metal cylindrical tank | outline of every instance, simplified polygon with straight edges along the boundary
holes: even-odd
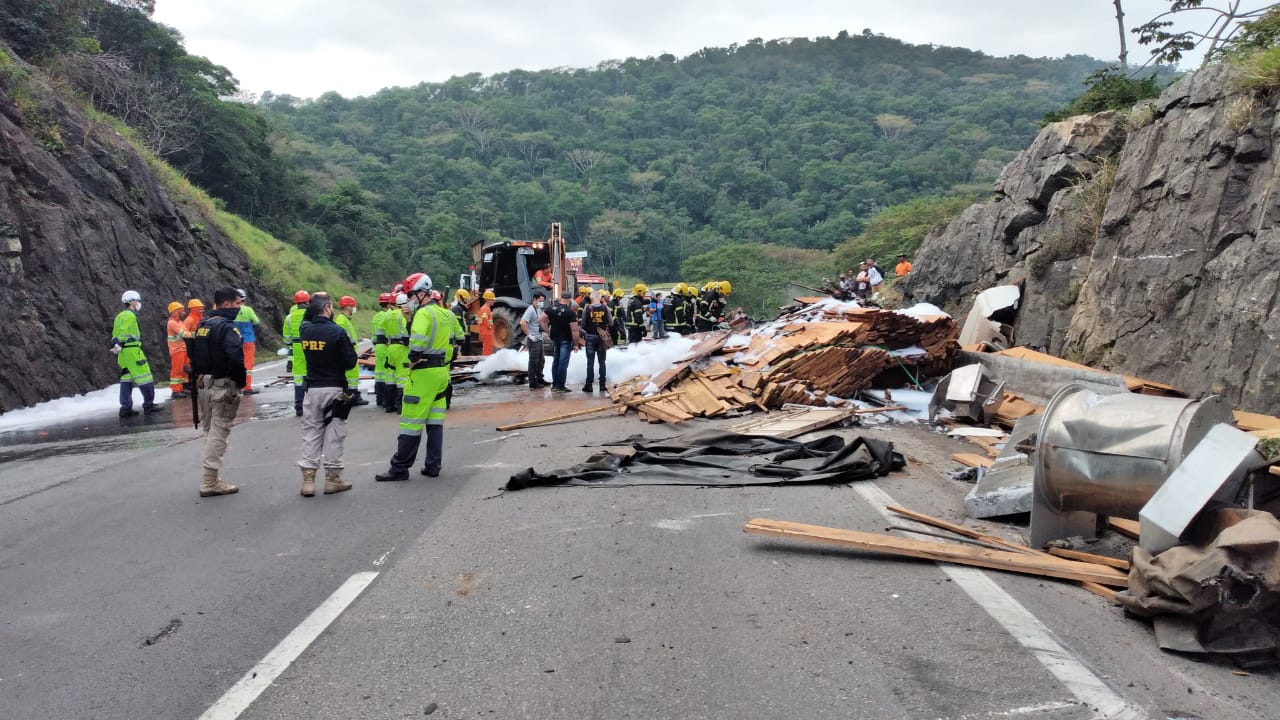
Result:
[[[1038,499],[1059,512],[1082,511],[1098,514],[1134,517],[1214,424],[1233,422],[1231,409],[1216,395],[1199,401],[1128,393],[1102,395],[1074,383],[1059,390],[1046,407],[1040,427],[1035,458],[1035,490]]]

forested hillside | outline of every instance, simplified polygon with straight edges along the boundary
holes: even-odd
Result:
[[[1062,59],[996,58],[961,48],[911,45],[867,31],[815,39],[755,40],[726,48],[708,48],[690,56],[611,60],[585,69],[518,70],[487,77],[474,74],[349,100],[331,92],[311,101],[269,92],[257,99],[243,96],[228,69],[186,52],[178,32],[150,20],[154,0],[0,0],[0,36],[24,59],[35,62],[94,109],[125,121],[140,142],[232,211],[367,286],[384,286],[413,267],[447,279],[466,266],[473,241],[542,237],[551,221],[561,221],[573,248],[590,250],[589,270],[616,280],[673,281],[731,269],[740,301],[760,311],[777,300],[787,279],[813,280],[863,252],[910,251],[932,224],[948,221],[962,202],[987,193],[1000,168],[1033,138],[1045,114],[1065,107],[1102,63],[1080,55]],[[55,151],[61,141],[50,125],[42,142]],[[32,111],[27,123],[40,127],[39,112]],[[887,230],[876,237],[858,237],[879,227]]]
[[[372,281],[408,264],[444,273],[466,264],[466,248],[478,238],[539,238],[553,219],[561,221],[573,247],[591,250],[593,270],[611,277],[677,280],[683,260],[720,249],[731,264],[737,243],[763,243],[827,251],[859,232],[879,210],[923,196],[985,192],[1005,162],[1033,138],[1043,117],[1083,91],[1082,80],[1103,63],[1081,56],[1062,59],[994,58],[966,49],[910,45],[868,32],[811,40],[799,38],[706,49],[681,60],[672,56],[604,62],[590,69],[517,70],[489,77],[470,75],[350,100],[332,93],[310,101],[267,93],[257,103],[286,129],[275,148],[302,166],[325,195],[301,225],[276,216],[261,220],[280,234]]]

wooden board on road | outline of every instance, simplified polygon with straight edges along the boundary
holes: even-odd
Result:
[[[857,549],[866,551],[980,567],[1031,575],[1094,583],[1117,587],[1127,587],[1127,575],[1114,568],[1094,564],[1011,551],[996,550],[948,543],[916,540],[886,535],[775,520],[757,518],[749,521],[744,527],[745,532]]]

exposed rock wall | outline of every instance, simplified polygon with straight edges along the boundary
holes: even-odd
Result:
[[[214,289],[228,285],[246,289],[265,326],[259,345],[279,343],[280,303],[250,275],[248,258],[195,209],[176,203],[145,162],[109,125],[90,120],[44,85],[35,71],[23,66],[23,76],[0,75],[0,322],[4,336],[0,344],[0,409],[21,407],[52,398],[103,388],[119,377],[114,358],[108,351],[113,318],[122,307],[120,296],[125,289],[137,289],[145,300],[139,319],[145,350],[158,383],[168,379],[168,355],[165,343],[166,305],[171,301],[198,297],[210,305]]]
[[[1276,95],[1255,97],[1238,89],[1233,68],[1218,65],[1185,78],[1166,90],[1148,112],[1134,112],[1135,122],[1109,113],[1052,124],[1001,174],[994,201],[973,206],[943,230],[929,237],[917,255],[916,270],[903,286],[907,296],[964,311],[972,293],[997,283],[1025,282],[1025,302],[1015,329],[1019,342],[1098,367],[1147,377],[1196,391],[1218,393],[1239,407],[1280,414],[1280,242],[1275,149],[1280,136]],[[1121,138],[1124,148],[1108,161]]]

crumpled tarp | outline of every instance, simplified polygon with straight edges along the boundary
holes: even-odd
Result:
[[[1159,647],[1177,652],[1243,654],[1280,660],[1280,520],[1266,511],[1226,510],[1219,512],[1219,525],[1227,525],[1208,546],[1181,545],[1152,556],[1140,547],[1135,547],[1129,577],[1129,588],[1115,597],[1126,609],[1139,616],[1152,617]]]
[[[719,430],[702,430],[670,438],[655,440],[638,439],[632,445],[634,453],[627,455],[605,451],[591,455],[585,462],[568,468],[541,473],[529,468],[510,477],[506,490],[517,490],[538,486],[595,486],[684,485],[724,487],[805,484],[839,484],[887,474],[905,466],[904,456],[893,451],[892,443],[859,436],[848,442],[836,434],[805,442]]]

